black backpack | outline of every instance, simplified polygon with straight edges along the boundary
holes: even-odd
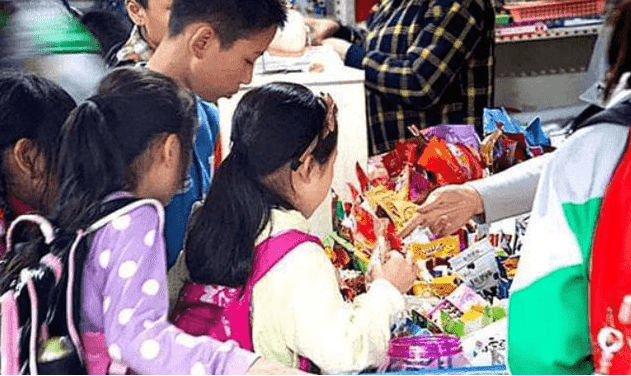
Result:
[[[13,244],[16,227],[30,224],[41,232],[44,240],[37,244],[37,254],[44,256],[15,272],[8,288],[0,298],[1,321],[0,334],[0,370],[2,374],[86,374],[87,370],[82,357],[83,352],[77,325],[81,318],[81,284],[84,266],[95,233],[116,218],[144,205],[162,206],[156,200],[125,197],[104,202],[98,210],[92,225],[75,233],[69,233],[60,228],[55,228],[45,217],[38,215],[21,215],[13,221],[7,232],[7,252],[19,252],[26,243]]]

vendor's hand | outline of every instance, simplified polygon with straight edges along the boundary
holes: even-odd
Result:
[[[246,375],[304,375],[308,373],[306,373],[294,368],[290,368],[279,363],[270,361],[260,357],[254,362],[246,372]]]
[[[383,278],[389,281],[402,293],[409,291],[417,277],[417,268],[410,253],[405,257],[397,251],[391,251],[384,255],[383,265],[379,264],[372,268],[369,274],[369,279],[372,280]]]
[[[417,209],[417,213],[413,219],[408,222],[399,235],[403,238],[407,237],[415,228],[420,226],[427,227],[435,234],[442,236],[450,235],[455,232],[463,226],[474,216],[484,212],[483,200],[477,191],[473,188],[467,185],[450,185],[438,188],[432,192],[421,206]]]
[[[339,55],[342,61],[345,61],[346,54],[351,45],[351,43],[345,40],[337,38],[329,38],[322,41],[322,46],[328,46],[332,47],[335,52]]]
[[[329,38],[333,35],[338,31],[340,27],[339,23],[333,20],[329,19],[319,19],[307,17],[306,16],[305,21],[306,25],[312,29],[312,34],[311,45],[322,45],[322,40]]]

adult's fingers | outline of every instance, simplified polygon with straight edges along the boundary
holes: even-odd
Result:
[[[399,235],[402,239],[408,237],[417,227],[424,226],[425,224],[425,217],[419,213],[417,213],[404,227],[400,232]]]

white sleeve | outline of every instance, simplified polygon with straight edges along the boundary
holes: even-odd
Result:
[[[480,195],[483,201],[485,213],[485,221],[489,223],[497,221],[517,215],[523,214],[531,210],[539,180],[541,172],[549,160],[554,153],[550,153],[518,164],[500,173],[491,176],[487,178],[465,183],[474,188]]]
[[[285,286],[284,293],[288,294],[283,300],[289,304],[284,309],[288,311],[289,321],[294,321],[294,327],[290,328],[284,323],[280,323],[288,346],[296,346],[291,350],[308,358],[321,368],[324,373],[346,373],[361,370],[371,366],[378,366],[385,361],[390,337],[390,322],[393,314],[404,309],[404,300],[400,292],[387,280],[378,280],[373,282],[368,292],[357,297],[353,304],[346,303],[341,295],[334,268],[321,247],[311,243],[304,243],[293,251],[278,266],[281,270],[271,275],[277,286]]]

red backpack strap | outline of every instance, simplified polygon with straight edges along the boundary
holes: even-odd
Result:
[[[301,244],[305,242],[312,242],[321,245],[320,240],[316,237],[297,230],[290,230],[288,231],[271,237],[260,243],[256,248],[251,273],[246,286],[250,289],[287,254]]]

